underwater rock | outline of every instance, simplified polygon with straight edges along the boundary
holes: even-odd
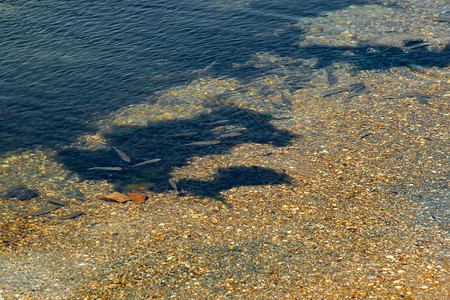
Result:
[[[145,194],[141,193],[128,192],[127,194],[131,199],[134,203],[139,204],[144,204],[147,198],[147,196]]]
[[[122,203],[123,203],[128,201],[132,199],[129,196],[122,194],[118,192],[114,192],[112,193],[107,195],[100,198],[102,200],[115,202]]]

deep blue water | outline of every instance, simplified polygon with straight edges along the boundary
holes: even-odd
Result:
[[[288,0],[278,1],[250,1],[250,5],[240,6],[230,2],[197,0],[155,1],[131,1],[42,0],[38,1],[2,1],[0,8],[0,152],[23,148],[31,148],[41,145],[53,147],[69,144],[87,130],[87,124],[121,107],[142,101],[156,91],[191,81],[195,75],[192,71],[204,68],[215,61],[212,72],[213,76],[233,76],[244,80],[256,75],[259,70],[249,68],[237,70],[231,68],[232,64],[246,61],[253,54],[262,50],[284,55],[294,55],[302,33],[296,28],[285,30],[278,36],[269,36],[261,34],[287,28],[301,17],[317,15],[367,1]]]
[[[62,1],[54,0],[24,1],[2,1],[0,8],[0,152],[23,148],[33,148],[37,146],[57,147],[69,144],[88,129],[87,124],[123,106],[142,102],[156,91],[187,82],[196,76],[192,71],[204,68],[214,62],[211,76],[229,76],[245,80],[257,75],[260,70],[250,68],[233,70],[232,64],[246,61],[255,53],[264,51],[287,56],[298,56],[296,43],[302,38],[302,32],[289,24],[295,24],[300,17],[315,16],[351,5],[364,4],[369,1],[288,0],[274,1],[250,1],[248,5],[240,6],[231,2],[198,0],[154,1],[105,0],[91,1],[82,0]],[[282,29],[280,35],[268,35],[263,33],[272,32]]]

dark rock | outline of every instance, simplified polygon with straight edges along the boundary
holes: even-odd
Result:
[[[16,198],[21,201],[25,201],[34,198],[38,197],[39,195],[37,192],[24,186],[18,186],[16,187],[10,188],[7,192],[7,196],[10,198]]]

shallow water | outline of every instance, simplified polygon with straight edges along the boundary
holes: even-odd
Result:
[[[301,1],[253,1],[179,1],[169,4],[165,1],[79,1],[66,2],[44,1],[4,1],[0,7],[2,38],[0,45],[0,152],[41,147],[57,150],[77,144],[84,137],[95,134],[111,118],[127,118],[127,107],[144,103],[155,117],[154,121],[130,115],[127,120],[129,125],[146,125],[142,128],[114,128],[105,135],[108,140],[104,149],[65,149],[59,152],[59,161],[86,179],[106,179],[113,182],[145,177],[166,181],[173,168],[183,166],[192,157],[209,153],[222,154],[240,144],[251,143],[285,145],[295,137],[283,129],[297,125],[291,118],[307,118],[292,114],[295,92],[307,90],[317,94],[343,93],[343,102],[349,102],[358,95],[376,92],[376,86],[367,87],[361,84],[360,71],[409,72],[409,65],[449,70],[449,46],[439,41],[447,41],[446,23],[433,21],[434,17],[445,11],[445,7],[431,1],[425,4],[415,1]],[[169,162],[156,170],[106,176],[101,172],[86,172],[90,168],[123,166],[109,146],[117,146],[132,156],[135,163],[162,157]],[[216,147],[187,148],[188,143],[214,140],[230,134],[235,136]],[[215,131],[217,126],[204,126],[209,122],[231,119],[226,131]],[[177,121],[156,119],[157,115],[174,114],[175,109],[182,111]],[[203,93],[192,92],[201,85],[190,84],[198,79],[208,83]],[[427,36],[432,36],[430,46],[415,48]],[[194,138],[190,135],[173,139],[173,135],[192,132],[199,134]],[[417,35],[414,30],[408,31],[411,26],[423,29],[427,34]],[[357,92],[346,94],[352,84],[360,88]],[[223,80],[214,91],[214,80]],[[409,4],[415,8],[404,13]],[[378,24],[370,21],[386,18]],[[236,104],[245,104],[244,108],[236,108]],[[273,127],[275,121],[284,128]],[[433,77],[422,81],[436,81]],[[204,110],[196,112],[201,105]]]

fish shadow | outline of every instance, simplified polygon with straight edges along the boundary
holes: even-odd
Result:
[[[169,183],[173,171],[188,165],[191,159],[213,154],[218,155],[229,153],[232,148],[247,143],[254,143],[265,144],[280,147],[289,145],[297,136],[286,130],[276,128],[270,123],[274,118],[269,114],[256,112],[249,110],[228,105],[220,105],[215,110],[189,119],[169,120],[151,122],[146,126],[115,126],[106,137],[109,145],[103,149],[95,150],[88,150],[74,147],[62,149],[58,151],[57,159],[72,171],[77,173],[84,180],[106,180],[114,185],[116,190],[123,192],[130,191],[139,186],[148,187],[157,192],[163,192],[174,189]],[[235,166],[227,168],[220,168],[212,181],[206,181],[186,179],[179,180],[180,188],[183,192],[205,197],[217,197],[220,192],[236,186],[251,185],[279,184],[289,182],[287,175],[271,169],[254,166]],[[118,149],[130,157],[131,161],[127,163],[114,148]],[[150,163],[144,163],[155,159],[161,160]]]

